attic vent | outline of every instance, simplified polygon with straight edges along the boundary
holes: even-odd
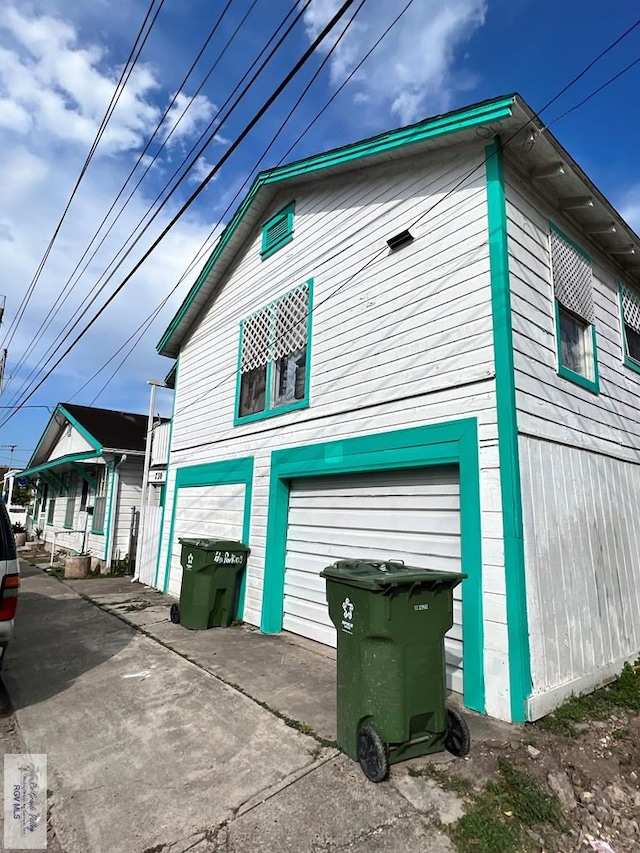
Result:
[[[292,202],[281,210],[264,224],[262,232],[262,237],[261,256],[263,260],[288,243],[293,237],[293,224],[295,203]]]
[[[552,228],[551,233],[551,254],[554,290],[555,297],[560,304],[588,323],[593,323],[594,317],[592,286],[592,272],[590,259],[584,253]]]

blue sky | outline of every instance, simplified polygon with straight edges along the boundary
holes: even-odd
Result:
[[[517,90],[535,110],[539,109],[638,17],[637,3],[627,0],[610,3],[604,16],[601,4],[564,0],[414,0],[408,11],[287,159],[294,159],[474,102]],[[10,347],[8,370],[12,377],[0,399],[1,407],[12,404],[28,373],[50,359],[80,327],[80,318],[89,293],[172,172],[222,104],[293,2],[259,0],[198,98],[192,100],[199,83],[254,0],[233,0],[191,80],[180,91],[176,104],[189,108],[119,221],[64,305],[61,291],[224,5],[222,0],[167,0],[76,198]],[[0,292],[7,297],[4,333],[14,317],[79,172],[147,6],[142,0],[98,0],[90,5],[64,0],[8,0],[0,11],[0,253],[3,269]],[[110,357],[183,275],[211,232],[242,185],[325,53],[321,51],[280,99],[85,338],[28,404],[52,408],[59,400],[90,404],[118,362],[119,357],[79,395],[78,390]],[[639,64],[584,106],[552,124],[553,133],[636,230],[640,230],[640,160],[637,156]],[[338,5],[337,0],[311,0],[304,17],[233,116],[224,125],[191,176],[103,292],[105,299],[210,166],[214,164]],[[262,168],[276,164],[405,3],[367,0],[343,40],[263,162]],[[148,404],[147,378],[163,378],[171,364],[155,354],[155,344],[196,275],[190,272],[126,364],[94,404],[145,412]],[[543,115],[548,124],[640,55],[640,27]],[[7,445],[17,445],[13,463],[26,463],[50,415],[47,408],[24,408],[0,430],[0,464],[8,463]],[[42,322],[51,323],[33,351],[26,352]],[[158,408],[167,413],[171,394],[161,391]],[[163,140],[179,114],[174,110],[159,137]]]

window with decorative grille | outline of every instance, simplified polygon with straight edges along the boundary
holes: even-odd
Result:
[[[588,256],[557,230],[552,227],[550,236],[551,262],[556,312],[558,355],[558,371],[560,375],[594,391],[598,391],[598,385],[594,323],[594,311],[591,262]]]
[[[241,343],[238,412],[238,419],[261,414],[265,415],[308,404],[308,385],[307,354],[310,320],[311,282],[306,282],[246,319],[241,325]]]
[[[104,528],[106,505],[106,497],[108,474],[106,466],[100,466],[97,475],[97,484],[91,528],[91,532],[96,533],[104,533]]]
[[[77,482],[71,475],[69,478],[69,488],[65,510],[64,527],[70,529],[73,527],[76,500]]]
[[[626,285],[622,284],[620,290],[623,326],[624,334],[625,354],[626,358],[634,362],[634,366],[640,366],[640,292]]]
[[[272,217],[263,225],[262,236],[261,256],[263,260],[267,258],[292,240],[293,236],[293,228],[295,203],[293,201]]]

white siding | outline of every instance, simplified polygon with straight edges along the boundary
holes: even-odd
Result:
[[[521,437],[520,446],[524,493],[532,498],[525,502],[525,547],[527,566],[527,593],[532,652],[533,697],[530,715],[538,717],[573,693],[583,692],[606,681],[624,661],[635,656],[640,644],[640,528],[637,521],[637,508],[640,502],[640,466],[542,440]]]
[[[612,676],[625,658],[634,656],[640,647],[638,540],[640,534],[635,509],[640,498],[640,396],[640,375],[624,366],[616,280],[617,276],[584,237],[529,191],[524,183],[507,170],[507,211],[515,357],[517,417],[520,441],[529,627],[534,685],[529,714],[539,717],[574,692],[584,691]],[[593,258],[593,287],[600,394],[593,393],[557,375],[554,303],[548,242],[549,220],[553,221]]]
[[[169,421],[159,424],[154,427],[152,435],[152,446],[150,462],[151,466],[166,466],[168,455],[168,446],[171,423]]]
[[[114,521],[114,548],[113,553],[114,559],[123,558],[129,554],[129,542],[133,507],[139,512],[141,496],[143,469],[143,460],[125,461],[118,469],[118,479],[119,477],[117,504],[113,507],[116,514]]]
[[[458,470],[437,468],[297,480],[291,483],[286,561],[283,628],[331,646],[336,646],[336,631],[329,617],[326,598],[326,582],[319,574],[321,570],[338,559],[402,560],[408,565],[430,570],[460,572],[460,506]],[[462,618],[461,585],[454,592],[454,625],[446,640],[447,675],[448,686],[462,693]]]
[[[243,485],[233,484],[229,485],[186,487],[178,489],[176,508],[168,594],[179,597],[182,575],[182,569],[180,561],[181,549],[179,539],[183,537],[230,539],[241,541],[243,530],[245,489]]]
[[[78,431],[73,425],[70,424],[64,428],[62,435],[53,447],[46,460],[49,461],[72,454],[90,451],[95,449]]]
[[[507,719],[509,706],[504,564],[497,443],[485,176],[483,168],[446,197],[470,169],[481,164],[485,149],[481,145],[383,167],[306,184],[273,200],[273,212],[295,197],[295,238],[265,262],[261,261],[259,228],[227,275],[225,286],[205,311],[180,354],[166,507],[172,506],[176,467],[249,456],[255,459],[250,538],[251,548],[244,619],[256,625],[260,622],[271,450],[476,416],[479,425],[483,536],[483,591],[487,711]],[[237,426],[233,426],[240,320],[310,277],[314,279],[314,309],[312,323],[310,408]],[[416,240],[398,252],[387,252],[385,240],[410,226]],[[160,558],[161,578],[166,566],[169,516],[167,512]]]

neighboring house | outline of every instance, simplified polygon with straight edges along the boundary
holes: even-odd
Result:
[[[19,473],[21,478],[28,477],[37,484],[34,524],[43,529],[45,541],[75,553],[91,553],[93,568],[108,569],[114,561],[135,553],[147,429],[147,416],[65,403],[60,403],[57,407],[45,429],[27,469]]]
[[[340,557],[398,558],[413,566],[466,572],[446,647],[448,680],[469,708],[508,720],[536,719],[572,694],[605,682],[640,650],[640,294],[639,239],[519,96],[501,97],[260,174],[224,234],[158,346],[159,352],[178,361],[163,534],[155,584],[176,597],[181,585],[179,538],[188,534],[240,538],[252,548],[238,615],[267,632],[286,630],[330,645],[336,643],[319,571]]]

